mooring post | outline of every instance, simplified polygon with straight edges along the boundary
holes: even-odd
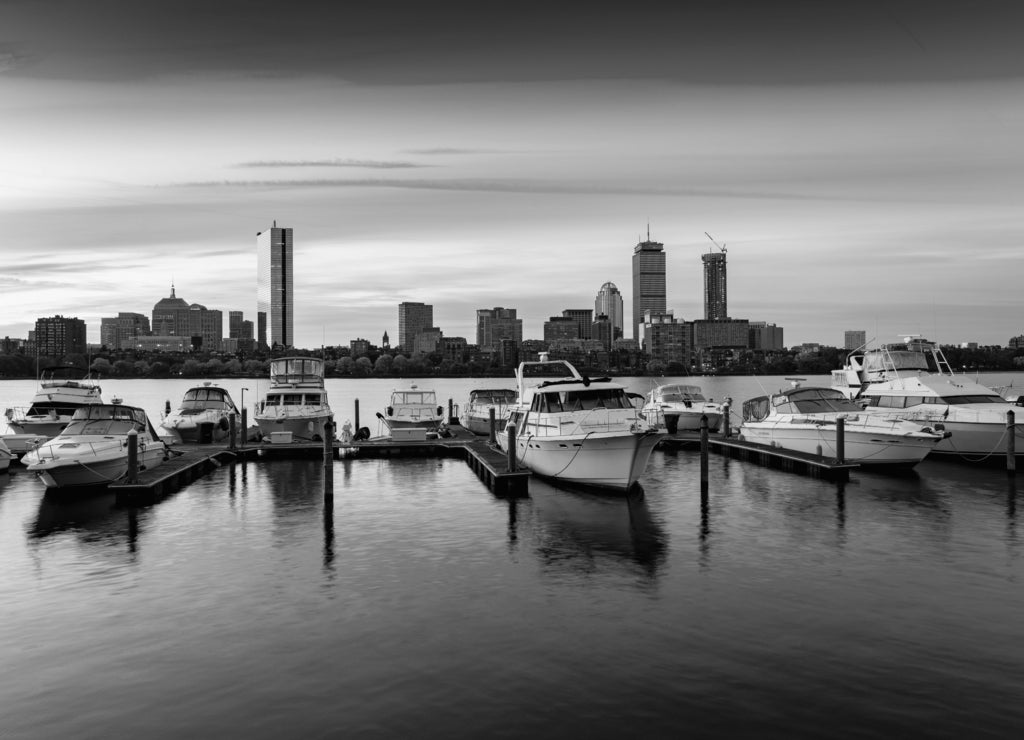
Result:
[[[358,397],[354,402],[354,416],[355,424],[354,428],[357,434],[360,427],[359,402]]]
[[[842,465],[845,461],[845,418],[839,417],[836,422],[836,449],[837,463]]]
[[[492,445],[496,443],[496,415],[493,406],[488,408],[489,418],[489,443]]]
[[[333,425],[332,421],[329,418],[324,425],[324,432],[323,436],[324,444],[323,455],[324,477],[324,494],[325,498],[333,497]]]
[[[726,402],[723,406],[723,413],[724,435],[727,439],[731,437],[730,414],[731,414],[730,403]]]
[[[1006,449],[1007,461],[1007,471],[1009,475],[1014,476],[1016,471],[1015,450],[1015,412],[1012,410],[1008,410],[1006,423],[1007,439]]]
[[[702,495],[707,493],[708,489],[708,476],[709,466],[708,459],[709,447],[708,434],[709,432],[707,414],[701,416],[700,427],[700,469],[701,489]]]
[[[248,434],[248,429],[247,410],[244,406],[241,411],[241,438],[240,447],[244,449]]]
[[[450,426],[452,424],[453,414],[453,399],[449,398],[447,406],[448,410],[447,417],[447,422]]]
[[[229,449],[233,451],[236,449],[237,433],[236,418],[236,414],[233,413],[229,415]]]
[[[133,484],[138,482],[138,434],[136,430],[132,429],[127,434],[128,451],[127,472],[127,482]]]
[[[508,472],[515,472],[517,468],[516,453],[516,433],[515,426],[508,426],[506,431],[507,435],[507,468]]]

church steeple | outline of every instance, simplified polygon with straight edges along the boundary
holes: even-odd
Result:
[[[175,287],[173,281],[172,282],[172,286],[170,298],[174,298],[176,297],[175,292]]]

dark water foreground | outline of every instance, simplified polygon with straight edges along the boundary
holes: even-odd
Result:
[[[1024,726],[1024,565],[1017,507],[1024,502],[1000,470],[979,471],[928,461],[909,476],[892,478],[860,472],[844,487],[713,456],[708,506],[700,506],[698,456],[682,451],[654,453],[641,497],[608,498],[532,481],[529,499],[496,499],[460,460],[337,460],[333,512],[324,512],[318,461],[277,461],[228,466],[149,508],[116,509],[110,495],[73,500],[54,498],[24,471],[0,478],[0,734],[3,738],[384,737],[1016,737]]]

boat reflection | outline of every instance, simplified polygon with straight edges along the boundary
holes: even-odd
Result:
[[[651,512],[641,488],[625,496],[610,496],[550,483],[534,478],[530,482],[530,511],[538,536],[537,551],[543,564],[553,569],[569,569],[577,573],[599,573],[607,564],[626,565],[646,579],[654,579],[667,554],[666,536],[662,525]],[[510,519],[510,541],[514,535],[514,519]]]
[[[47,491],[41,498],[36,519],[28,527],[29,541],[39,541],[67,533],[74,534],[79,541],[87,545],[122,548],[131,554],[137,553],[140,528],[146,517],[146,511],[133,507],[116,507],[114,493],[105,493],[71,498],[54,491]]]

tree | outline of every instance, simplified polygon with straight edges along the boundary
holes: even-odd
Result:
[[[132,377],[135,373],[135,368],[133,363],[126,360],[118,360],[113,363],[114,369],[118,377]]]
[[[359,377],[366,377],[370,375],[373,369],[371,361],[366,356],[361,356],[355,362],[353,368],[353,375]]]
[[[114,369],[110,362],[105,358],[96,358],[90,367],[90,372],[98,377],[109,376],[113,374]]]
[[[381,354],[374,363],[373,374],[379,376],[387,376],[391,371],[393,359],[390,354]]]

